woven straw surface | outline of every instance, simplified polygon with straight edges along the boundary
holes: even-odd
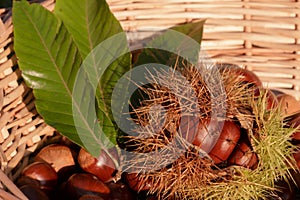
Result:
[[[21,72],[17,65],[17,59],[13,47],[13,30],[11,14],[11,10],[0,9],[0,91],[0,168],[0,187],[4,187],[12,191],[13,196],[1,189],[0,190],[0,197],[7,199],[15,199],[14,195],[20,199],[25,199],[25,197],[9,179],[14,179],[11,172],[17,166],[22,169],[22,165],[27,165],[26,161],[30,153],[34,152],[42,138],[47,135],[52,135],[54,131],[53,128],[45,124],[41,117],[37,113],[34,103],[34,97],[32,91],[25,84],[21,77]],[[50,9],[53,8],[54,4],[49,2],[43,4]],[[15,177],[18,173],[14,172]]]
[[[21,77],[21,72],[17,65],[17,59],[13,47],[13,35],[12,14],[10,9],[0,9],[0,199],[7,199],[11,200],[18,199],[27,199],[21,191],[16,187],[12,181],[19,175],[20,171],[18,168],[22,169],[28,162],[28,158],[31,153],[35,151],[39,143],[44,136],[53,135],[55,129],[45,124],[41,117],[37,113],[34,103],[34,97],[32,91],[25,84]],[[46,1],[42,4],[52,11],[54,7],[54,1]]]
[[[172,0],[145,0],[141,1],[123,0],[107,0],[112,10],[121,22],[124,29],[128,31],[137,31],[145,35],[154,30],[161,30],[176,24],[188,22],[199,19],[207,19],[205,24],[204,35],[204,40],[202,44],[203,49],[213,58],[219,61],[234,63],[251,70],[255,72],[269,88],[278,88],[285,92],[300,98],[300,2],[297,0],[195,0],[186,1]]]

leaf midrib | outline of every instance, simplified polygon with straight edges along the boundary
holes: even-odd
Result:
[[[33,26],[36,32],[41,40],[42,43],[45,49],[55,68],[57,73],[58,73],[60,79],[61,79],[64,86],[66,90],[68,95],[70,96],[74,106],[75,106],[77,110],[80,115],[81,119],[83,119],[84,123],[90,132],[93,133],[93,132],[88,124],[80,111],[79,107],[76,101],[74,101],[73,96],[69,88],[63,78],[57,65],[55,61],[55,60],[51,54],[51,53],[47,47],[47,46],[43,38],[38,29],[31,18],[28,12],[22,7],[23,11],[29,20],[30,22]],[[96,138],[94,134],[92,134],[94,138],[97,142],[101,142]],[[60,21],[60,26],[62,25]],[[97,143],[100,144],[102,143]]]
[[[94,50],[93,52],[94,45],[92,41],[91,34],[91,32],[89,24],[89,20],[88,7],[87,0],[85,0],[86,5],[85,8],[85,16],[86,14],[85,21],[88,38],[89,46],[89,50],[92,55],[91,55],[93,63],[93,66],[96,67],[95,57],[94,54]],[[99,90],[102,100],[102,102],[105,102],[103,96],[104,98],[104,91],[102,91],[102,89]],[[106,103],[104,103],[102,104],[104,111],[104,113],[106,113],[108,109]],[[97,88],[101,88],[100,81],[98,79]],[[98,70],[95,70],[96,75],[97,79],[99,77]],[[86,56],[88,56],[87,54]],[[99,102],[98,103],[99,105]],[[107,114],[106,115],[107,117]]]
[[[51,54],[51,53],[47,47],[47,46],[43,38],[35,24],[34,24],[32,19],[28,16],[30,16],[29,13],[27,13],[25,9],[24,10],[22,6],[22,8],[23,10],[29,20],[33,26],[41,41],[44,47],[45,48],[48,55],[51,60],[52,63],[55,67],[55,69],[57,73],[58,74],[60,79],[61,79],[63,84],[67,91],[68,95],[72,98],[72,94],[64,80],[61,74],[55,61],[55,60]]]

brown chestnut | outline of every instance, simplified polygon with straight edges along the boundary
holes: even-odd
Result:
[[[25,167],[21,175],[37,181],[39,183],[39,187],[43,190],[48,193],[55,189],[55,188],[57,185],[58,176],[56,172],[48,163],[42,162],[35,162]]]
[[[119,181],[120,182],[111,182],[107,183],[107,184],[111,191],[110,196],[110,200],[135,200],[136,198],[134,194],[127,185]]]
[[[239,68],[234,70],[233,70],[243,82],[250,83],[251,83],[257,86],[258,87],[262,87],[262,83],[261,81],[256,74],[249,70],[241,68]]]
[[[297,150],[294,154],[293,152],[293,156],[296,162],[298,168],[300,169],[300,150]]]
[[[24,185],[19,188],[24,194],[24,195],[29,198],[27,199],[34,200],[47,200],[51,199],[38,187],[33,185],[28,184],[30,185]]]
[[[266,95],[267,101],[266,109],[269,110],[276,108],[278,105],[278,100],[275,94],[270,90],[268,90]]]
[[[60,178],[64,177],[65,180],[73,173],[75,172],[75,164],[74,157],[73,157],[75,153],[71,151],[72,150],[68,147],[64,145],[56,144],[51,144],[41,149],[37,155],[35,156],[35,160],[38,161],[42,161],[47,163],[51,165],[58,174]]]
[[[228,164],[231,165],[237,165],[252,169],[256,168],[257,167],[258,159],[257,155],[251,150],[250,146],[247,142],[243,141],[241,141],[236,147],[230,156],[228,160]]]
[[[289,122],[288,123],[291,127],[296,129],[297,127],[297,130],[293,133],[292,138],[296,141],[300,141],[300,116],[297,117],[293,119]]]
[[[215,132],[216,133],[220,132],[220,125],[217,120],[216,120],[209,118],[205,118],[200,120],[197,130],[196,134],[192,143],[193,144],[197,146],[202,147],[200,148],[206,152],[207,152],[211,151],[215,142],[216,138],[212,136]]]
[[[15,184],[19,187],[23,186],[24,185],[32,185],[38,187],[39,187],[40,184],[39,181],[26,176],[21,175],[17,180]]]
[[[102,181],[107,182],[112,180],[115,172],[116,171],[115,166],[113,160],[109,157],[105,151],[101,151],[100,155],[99,155],[98,159],[94,157],[84,149],[82,148],[79,152],[78,157],[77,159],[80,166],[83,170],[96,176]],[[113,155],[113,150],[112,153]]]
[[[91,174],[83,173],[74,173],[68,180],[65,185],[65,190],[69,198],[77,199],[84,195],[88,194],[95,195],[103,197],[105,197],[110,194],[110,190],[107,185],[100,180],[95,176]]]
[[[249,70],[242,68],[237,65],[233,64],[223,63],[222,64],[218,64],[219,69],[224,70],[230,70],[230,73],[237,76],[241,82],[247,83],[248,84],[252,84],[256,86],[257,88],[261,88],[262,87],[262,83],[258,76],[253,72]]]
[[[180,120],[180,125],[178,131],[181,137],[185,139],[187,142],[191,143],[195,140],[195,136],[197,135],[198,128],[200,121],[199,117],[193,116],[182,116]]]
[[[80,200],[105,200],[103,198],[97,195],[85,194],[86,195],[82,195],[79,199]]]
[[[275,182],[275,187],[277,190],[276,189],[275,194],[278,196],[276,197],[272,197],[269,199],[274,200],[278,200],[276,199],[285,200],[293,200],[297,199],[296,196],[295,189],[295,185],[291,182],[293,181],[289,181],[289,183],[283,180],[280,180]]]
[[[140,179],[138,174],[136,173],[127,173],[125,176],[126,181],[130,188],[133,190],[138,192],[143,191],[148,191],[153,185],[152,181],[150,179],[144,180],[142,180]]]
[[[224,124],[223,128],[219,137],[215,145],[209,153],[209,154],[215,163],[216,164],[218,164],[224,161],[226,161],[234,149],[237,144],[241,134],[239,126],[234,123],[235,122],[229,121],[225,121]]]
[[[288,116],[294,114],[298,112],[300,112],[300,103],[294,96],[287,94],[280,94],[282,95],[278,95],[277,98],[282,112],[283,116]]]
[[[265,110],[270,110],[276,108],[278,105],[278,100],[275,94],[270,90],[262,88],[260,88],[256,90],[255,97],[257,97],[261,95],[261,93],[264,95],[266,95]]]
[[[277,98],[279,95],[280,95],[285,93],[277,89],[271,88],[273,89],[270,89]]]
[[[78,152],[80,150],[80,146],[73,142],[67,137],[65,136],[61,136],[61,138],[58,144],[59,144],[69,147],[73,153],[72,149],[73,150],[76,152]]]

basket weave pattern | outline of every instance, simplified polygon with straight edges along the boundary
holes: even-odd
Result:
[[[53,128],[45,124],[43,120],[37,113],[34,102],[34,97],[31,89],[29,89],[21,78],[21,72],[17,65],[17,58],[14,53],[13,44],[13,28],[12,23],[11,10],[7,10],[1,9],[0,12],[1,17],[0,24],[0,145],[0,156],[1,170],[8,174],[18,165],[23,158],[28,156],[30,153],[34,152],[41,138],[46,135],[52,135],[54,131]],[[45,4],[47,7],[51,8],[51,2]]]
[[[133,32],[138,31],[146,35],[153,30],[160,30],[175,25],[199,19],[207,19],[205,25],[202,46],[205,51],[214,59],[218,61],[231,63],[239,65],[255,72],[262,80],[267,87],[272,88],[276,88],[286,93],[291,94],[300,99],[300,2],[297,0],[197,0],[184,1],[174,0],[145,0],[141,1],[121,0],[108,0],[110,7],[120,21],[125,30]]]

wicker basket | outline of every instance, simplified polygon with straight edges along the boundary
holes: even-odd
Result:
[[[0,198],[9,199],[13,199],[14,196],[23,199],[27,198],[16,188],[16,186],[10,181],[15,179],[20,174],[20,169],[28,163],[28,158],[31,153],[35,151],[38,145],[43,138],[54,133],[54,129],[44,123],[43,119],[37,114],[34,103],[34,97],[31,89],[27,87],[21,77],[21,72],[17,65],[17,59],[13,47],[13,30],[11,14],[11,10],[0,9],[0,14],[1,18],[0,23],[0,145],[0,165],[1,163],[0,178],[1,185],[0,194]],[[48,1],[42,4],[52,10],[54,7],[54,2]],[[12,195],[4,191],[8,189],[14,194]]]
[[[255,72],[269,88],[275,88],[286,93],[291,94],[300,99],[300,2],[296,0],[201,0],[180,1],[176,0],[145,0],[141,1],[121,0],[108,0],[111,9],[131,38],[129,40],[141,39],[150,35],[155,31],[164,29],[174,25],[205,18],[204,39],[202,43],[203,48],[214,60],[237,64]],[[0,179],[3,185],[12,191],[12,195],[0,189],[0,197],[13,199],[13,196],[25,199],[11,181],[19,174],[12,175],[11,171],[18,166],[25,165],[29,154],[34,151],[42,137],[53,134],[54,129],[46,125],[38,115],[34,105],[34,98],[32,92],[24,83],[21,78],[21,73],[17,66],[17,60],[13,50],[13,31],[11,15],[11,11],[2,9],[0,13],[1,17],[0,24],[0,142],[0,158],[1,164]],[[40,1],[48,9],[53,10],[55,0]]]
[[[128,31],[139,31],[146,35],[153,30],[160,30],[178,24],[188,22],[199,19],[207,18],[204,31],[204,39],[202,45],[203,49],[214,59],[221,61],[237,64],[255,72],[269,88],[277,88],[286,93],[291,94],[300,99],[300,2],[297,0],[197,0],[184,1],[172,0],[145,0],[141,1],[121,0],[107,0],[112,10],[120,21],[124,29]]]

